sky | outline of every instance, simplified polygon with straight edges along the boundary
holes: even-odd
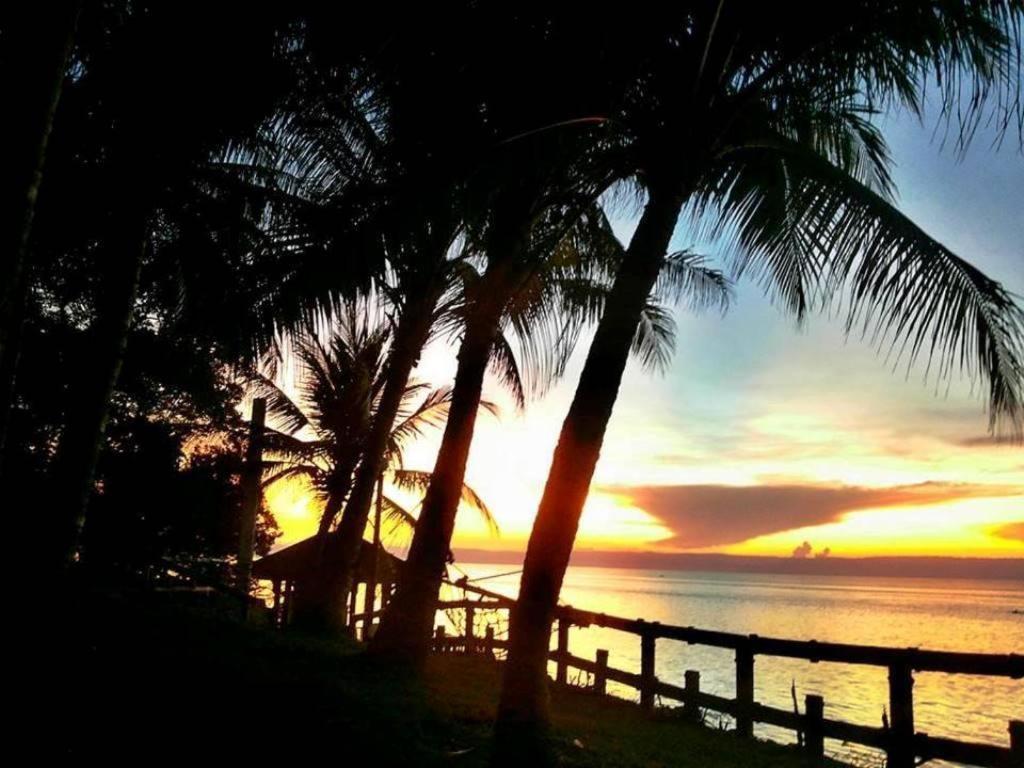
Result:
[[[631,362],[611,421],[577,539],[577,549],[710,552],[752,555],[866,556],[875,555],[1024,556],[1024,448],[990,442],[983,399],[968,381],[926,379],[924,368],[896,367],[866,341],[844,337],[841,321],[815,314],[800,328],[750,280],[742,280],[727,314],[677,312],[677,350],[666,371],[654,375]],[[943,145],[932,120],[900,115],[884,118],[883,127],[894,154],[899,207],[929,234],[1019,295],[1024,295],[1024,159],[1014,140],[996,148],[984,130],[963,157]],[[501,536],[493,537],[470,509],[459,511],[455,547],[524,550],[562,420],[570,402],[589,338],[584,336],[563,380],[520,413],[492,379],[485,386],[485,396],[501,405],[501,418],[480,415],[466,479],[486,501],[500,524]],[[315,529],[316,507],[300,486],[270,488],[268,500],[290,543]],[[425,353],[415,376],[436,385],[451,383],[455,366],[453,349],[437,343]],[[697,239],[689,223],[680,221],[671,248],[691,248],[714,259],[722,249]],[[409,468],[431,469],[440,433],[412,445],[405,458]],[[636,220],[632,210],[617,210],[613,221],[618,235],[626,241]]]

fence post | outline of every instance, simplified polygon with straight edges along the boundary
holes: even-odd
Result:
[[[655,669],[656,638],[654,632],[647,630],[641,636],[641,681],[640,702],[643,709],[648,710],[653,709],[655,697],[655,686],[656,682]]]
[[[465,642],[465,646],[464,650],[466,654],[471,654],[475,652],[475,638],[474,634],[475,608],[471,605],[467,605],[465,609],[465,630],[464,634]]]
[[[818,695],[806,695],[805,700],[805,726],[804,745],[810,762],[814,765],[822,765],[824,761],[824,735],[823,731],[824,709],[824,702],[822,697]]]
[[[356,623],[358,585],[357,583],[353,583],[349,596],[349,605],[348,607],[349,613],[347,625],[351,630],[353,636],[355,635]]]
[[[699,671],[693,670],[686,670],[684,674],[684,701],[683,712],[685,719],[694,722],[699,722],[701,718],[699,705],[697,699],[700,692],[700,675]]]
[[[1009,721],[1010,747],[1010,758],[1009,765],[1016,766],[1024,765],[1024,721],[1016,720]]]
[[[594,689],[597,694],[605,695],[607,687],[608,650],[602,649],[597,649],[595,658],[596,668],[594,675]]]
[[[569,650],[569,629],[571,625],[566,615],[564,614],[558,619],[557,642],[557,646],[556,679],[558,683],[565,685],[568,681],[568,661],[567,657]]]
[[[446,628],[442,625],[438,625],[435,629],[435,652],[444,652],[446,644],[445,642],[446,634]]]
[[[493,626],[488,626],[485,628],[484,647],[484,652],[488,657],[493,659],[495,655],[494,649],[495,631]]]
[[[295,580],[288,580],[286,586],[284,600],[284,606],[282,612],[282,627],[286,626],[291,624],[294,610],[295,590]]]
[[[373,542],[370,559],[369,570],[364,597],[364,613],[368,616],[363,625],[364,640],[367,635],[367,628],[373,626],[373,615],[376,605],[377,582],[379,565],[379,555],[381,548],[381,531],[383,503],[383,472],[377,478],[377,493],[376,506],[373,521]]]
[[[753,724],[752,711],[754,700],[754,656],[751,643],[745,641],[736,650],[736,695],[737,705],[736,728],[739,736],[749,738],[753,737]]]
[[[889,672],[889,709],[890,723],[889,742],[887,750],[887,768],[914,768],[914,751],[913,676],[909,663],[890,665]]]
[[[271,617],[272,615],[272,623],[274,627],[280,626],[280,619],[282,600],[282,584],[280,579],[273,580],[273,603]]]

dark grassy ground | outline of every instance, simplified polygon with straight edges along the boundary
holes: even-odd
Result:
[[[192,763],[210,758],[255,760],[259,764],[313,757],[343,765],[486,766],[500,671],[495,663],[458,656],[434,657],[422,682],[368,662],[355,645],[270,631],[224,619],[217,604],[184,607],[168,598],[80,595],[64,614],[57,651],[47,666],[38,723],[44,723],[35,753],[119,763]],[[798,753],[776,745],[741,743],[728,734],[679,722],[668,715],[646,716],[634,705],[578,691],[554,691],[555,732],[562,761],[566,766],[710,766],[716,768],[801,765]]]

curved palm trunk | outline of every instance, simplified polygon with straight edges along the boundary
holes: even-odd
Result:
[[[333,628],[344,624],[344,605],[338,609],[341,613],[336,617],[329,612],[335,607],[328,601],[328,590],[326,565],[327,551],[323,548],[317,555],[319,562],[310,564],[309,577],[300,584],[295,594],[291,624],[295,628],[307,631],[318,632]],[[346,489],[331,493],[327,500],[321,517],[316,536],[322,547],[326,547],[330,522],[334,519],[344,502]]]
[[[134,210],[112,249],[109,270],[103,285],[103,293],[93,335],[95,342],[93,363],[82,375],[77,391],[71,398],[55,461],[55,512],[62,531],[60,544],[65,565],[72,563],[77,557],[89,499],[93,489],[94,477],[109,414],[110,401],[122,367],[137,293],[143,256],[147,241],[147,215]]]
[[[612,290],[596,332],[570,409],[564,422],[528,546],[519,597],[511,618],[509,655],[505,670],[498,716],[495,755],[498,764],[541,764],[548,760],[545,741],[548,718],[547,685],[547,655],[555,609],[582,512],[641,314],[659,273],[683,202],[678,193],[656,193],[652,191]]]
[[[436,603],[453,532],[486,371],[505,305],[512,292],[507,282],[499,279],[490,285],[502,284],[507,287],[488,292],[485,303],[479,305],[467,325],[466,333],[458,354],[458,364],[448,419],[431,480],[417,524],[407,560],[402,570],[397,589],[371,644],[371,652],[418,666],[428,654]]]
[[[323,557],[326,551],[330,529],[350,492],[352,475],[359,461],[358,451],[346,450],[335,455],[335,466],[330,483],[331,490],[320,518],[316,535],[318,543],[318,557]]]
[[[329,543],[325,563],[329,585],[324,597],[326,602],[325,609],[335,622],[335,628],[340,628],[353,572],[359,553],[377,480],[382,471],[388,441],[401,405],[408,381],[430,333],[434,311],[440,298],[442,286],[436,286],[426,295],[411,305],[400,315],[392,352],[389,356],[387,377],[364,453],[357,469],[351,495],[343,513],[339,528]]]
[[[13,122],[14,134],[9,140],[10,169],[4,175],[3,209],[6,213],[0,239],[0,359],[0,471],[2,465],[21,344],[27,284],[25,273],[26,254],[48,143],[70,53],[80,4],[72,1],[61,4],[55,13],[52,6],[29,10],[26,29],[10,29],[8,44],[19,49],[5,51],[10,57],[7,65],[18,69],[10,114],[19,115]]]

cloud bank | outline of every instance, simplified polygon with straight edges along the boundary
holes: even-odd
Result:
[[[657,543],[661,547],[676,549],[696,549],[740,543],[760,536],[835,522],[848,513],[863,509],[912,506],[974,498],[990,498],[1024,493],[1024,489],[972,484],[924,483],[880,488],[789,484],[740,486],[712,485],[604,486],[600,491],[629,499],[632,504],[653,516],[673,532],[672,536]]]

